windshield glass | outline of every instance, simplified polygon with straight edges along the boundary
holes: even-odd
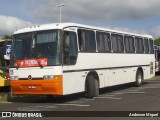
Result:
[[[14,35],[13,46],[11,60],[11,67],[23,67],[40,66],[46,66],[59,65],[60,63],[60,48],[59,31],[57,30],[50,30],[46,31],[43,31],[27,33],[20,34]]]

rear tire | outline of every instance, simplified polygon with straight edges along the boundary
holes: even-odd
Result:
[[[136,78],[135,84],[138,88],[139,87],[143,84],[143,76],[142,71],[138,70],[137,69]]]
[[[93,77],[95,76],[89,75],[87,78],[85,86],[85,95],[87,98],[91,98],[96,97],[99,95],[99,85],[98,81]]]

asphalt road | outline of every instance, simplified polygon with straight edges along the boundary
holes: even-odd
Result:
[[[46,96],[21,96],[15,97],[6,102],[6,101],[0,103],[0,111],[17,111],[21,112],[28,111],[35,111],[39,112],[43,111],[47,111],[46,113],[50,113],[50,111],[70,111],[72,112],[68,114],[74,114],[75,111],[119,111],[119,112],[115,112],[111,113],[116,116],[119,114],[124,114],[120,112],[120,111],[131,111],[129,112],[136,111],[160,111],[160,81],[159,77],[153,78],[155,79],[145,81],[144,85],[140,87],[135,87],[130,84],[112,87],[107,88],[100,91],[100,96],[92,99],[87,99],[81,94],[72,95],[61,97],[54,97],[48,100]],[[98,117],[98,112],[91,112],[88,117],[63,117],[61,118],[60,117],[48,118],[46,117],[41,119],[52,119],[52,120],[56,119],[65,119],[63,118],[70,120],[80,119],[87,120],[89,119],[96,120],[102,119],[107,120],[129,120],[127,119],[134,120],[146,120],[151,118],[149,117],[124,117],[126,118],[119,117]],[[153,118],[158,120],[160,118]],[[90,116],[92,115],[93,113],[93,117],[89,117]],[[7,119],[5,118],[0,118],[1,119]],[[36,118],[33,119],[36,120]],[[159,115],[160,117],[160,112]],[[104,115],[105,116],[105,112]]]

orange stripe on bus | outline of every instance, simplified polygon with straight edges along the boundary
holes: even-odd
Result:
[[[28,79],[24,80],[11,80],[10,82],[13,94],[40,94],[44,95],[42,94],[49,95],[63,95],[63,90],[62,77],[61,75],[57,78],[59,79],[51,80],[26,80]]]

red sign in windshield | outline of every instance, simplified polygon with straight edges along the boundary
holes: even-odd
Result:
[[[47,63],[48,59],[46,58],[38,58],[40,59],[35,59],[21,60],[17,60],[15,64],[16,67],[36,67],[40,66],[40,65],[44,67],[45,66],[47,66]]]

